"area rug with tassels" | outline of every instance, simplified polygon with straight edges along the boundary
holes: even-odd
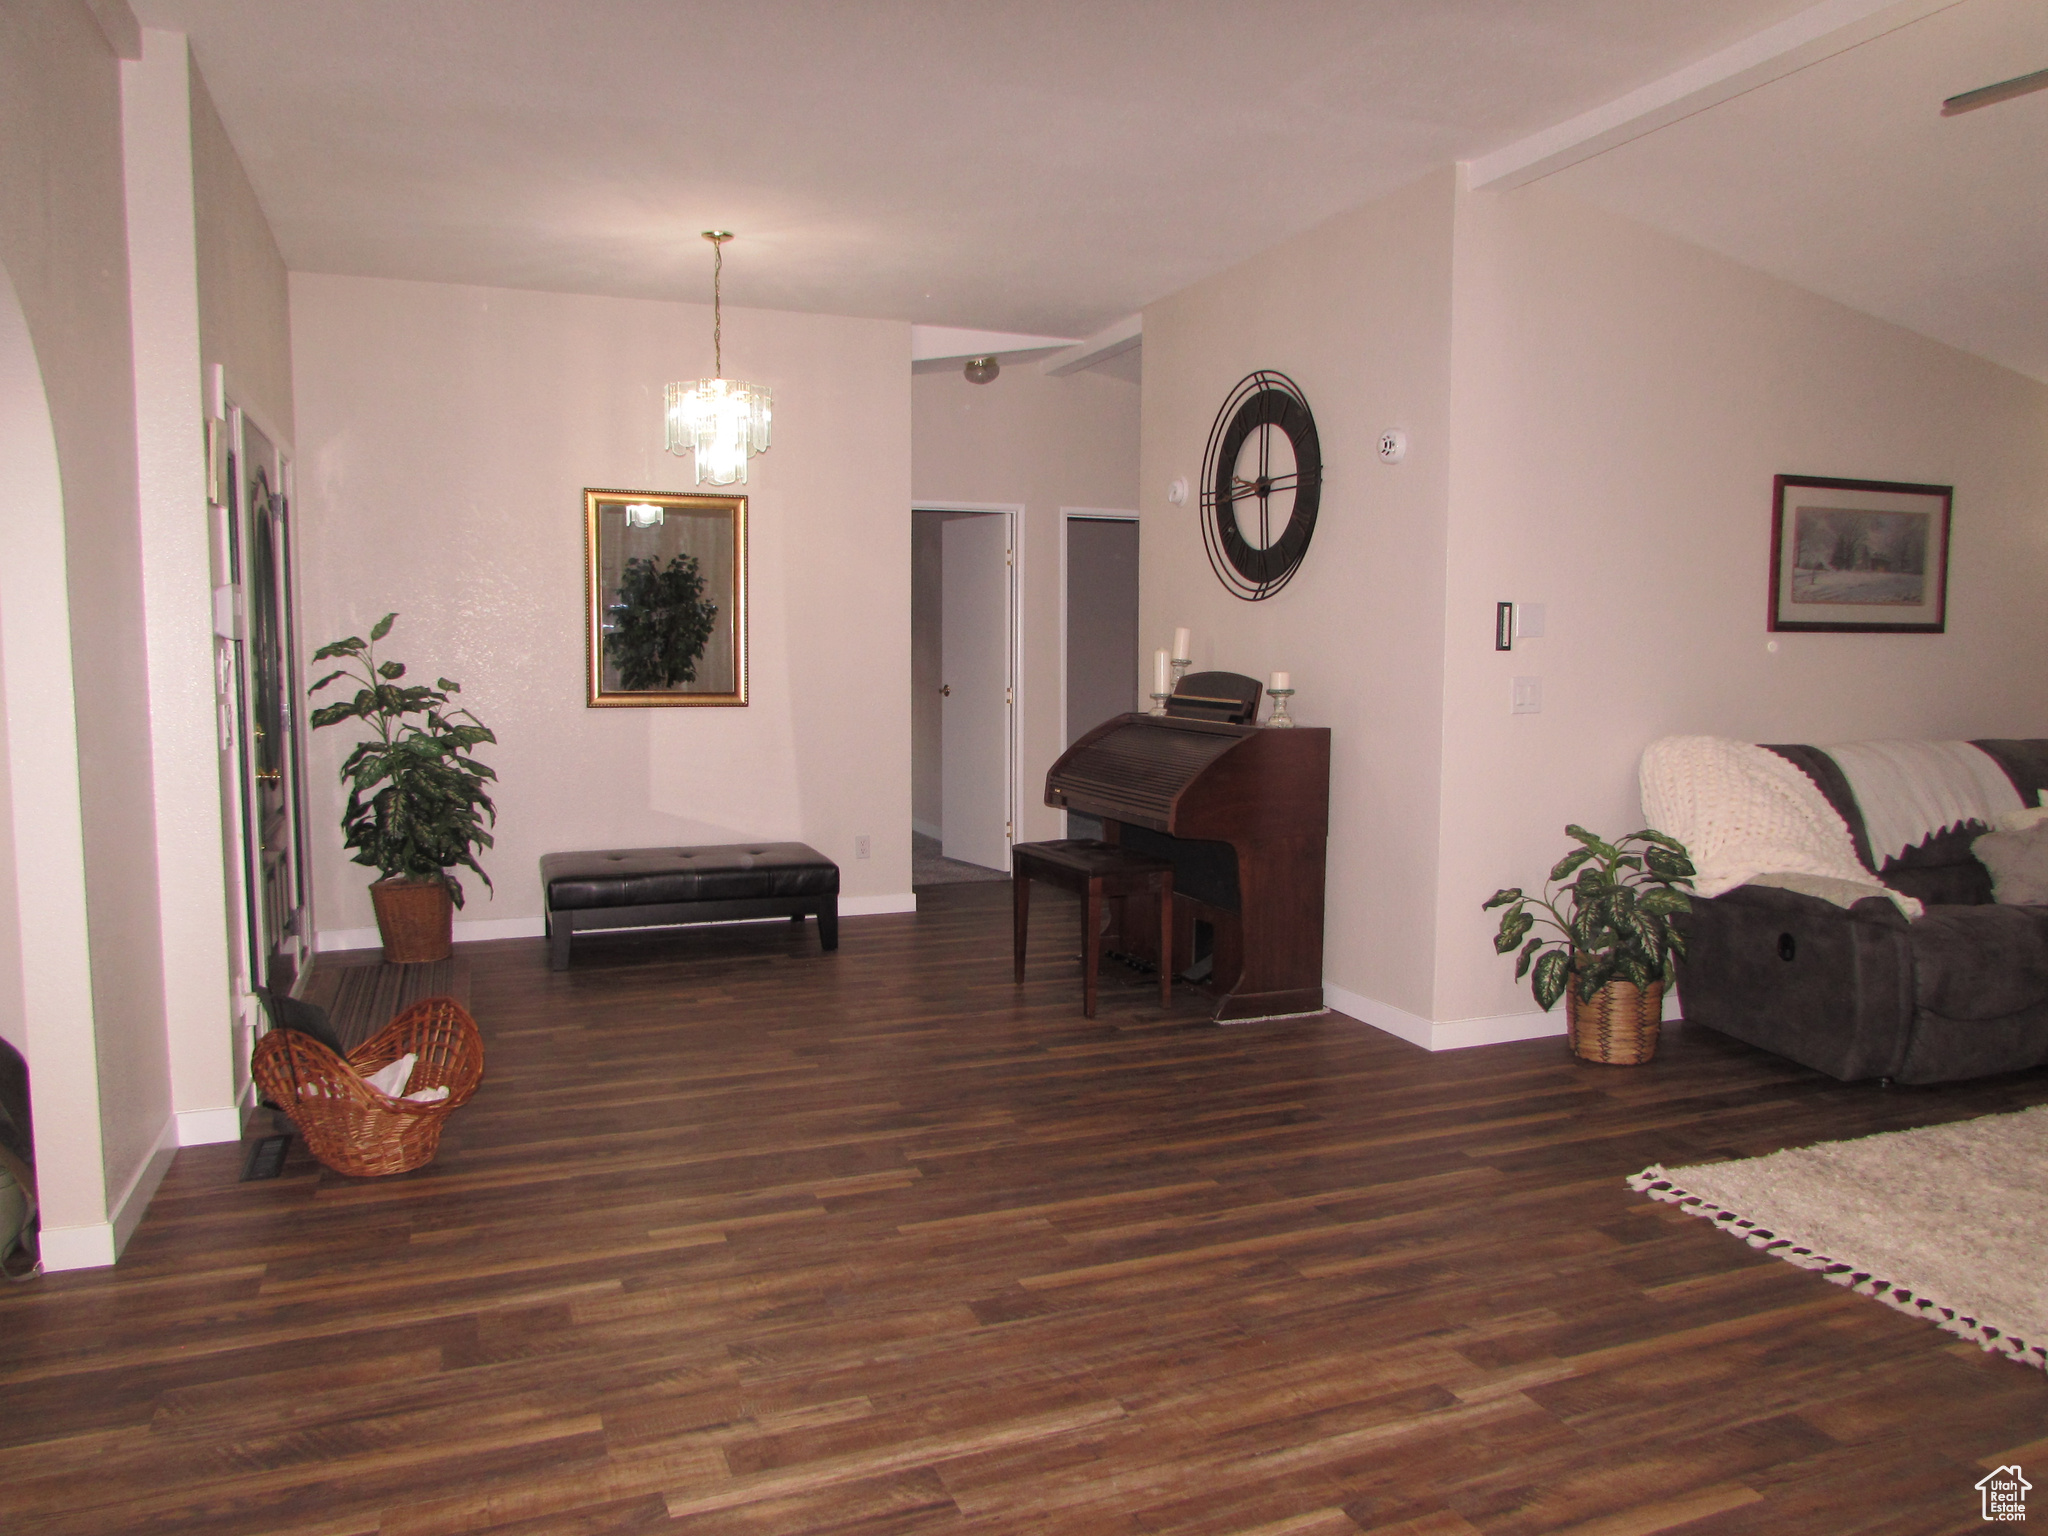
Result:
[[[1722,1226],[1754,1247],[2036,1368],[2048,1368],[2048,1105],[2013,1113],[1784,1151],[1758,1158],[1669,1169],[1655,1165],[1627,1180],[1630,1187]]]

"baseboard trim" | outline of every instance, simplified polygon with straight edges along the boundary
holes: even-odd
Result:
[[[177,1149],[178,1128],[175,1115],[167,1124],[158,1146],[111,1213],[114,1252],[117,1259],[145,1213],[148,1205],[169,1169]]]
[[[918,909],[914,891],[881,895],[848,897],[842,894],[838,904],[839,915],[843,917],[912,913]]]
[[[455,920],[451,936],[456,943],[542,937],[545,931],[544,920],[538,916],[514,918]],[[380,948],[382,941],[377,929],[373,927],[344,930],[320,930],[318,949],[322,952]]]
[[[93,1224],[65,1227],[43,1227],[38,1234],[38,1249],[43,1269],[47,1273],[113,1266],[117,1258],[113,1225],[107,1221]]]
[[[243,1111],[237,1104],[213,1109],[181,1111],[176,1114],[177,1144],[181,1147],[216,1144],[240,1141],[243,1129]]]
[[[176,1155],[181,1118],[174,1114],[165,1124],[157,1144],[114,1205],[106,1222],[42,1229],[39,1240],[40,1257],[46,1273],[112,1266],[135,1230]]]
[[[1435,1024],[1431,1050],[1452,1050],[1535,1039],[1563,1037],[1568,1031],[1564,1011],[1560,1006],[1548,1012],[1531,1012],[1444,1022]]]
[[[1547,1012],[1533,1012],[1437,1022],[1326,982],[1323,993],[1330,1008],[1430,1051],[1454,1050],[1533,1039],[1562,1037],[1568,1033],[1564,1007],[1560,1005]],[[1665,993],[1661,1018],[1667,1023],[1680,1018],[1683,1013],[1675,987]]]
[[[938,824],[913,819],[912,828],[915,833],[937,840],[943,840],[942,827]]]
[[[1561,1036],[1566,1032],[1562,1009],[1446,1022],[1435,1021],[1326,982],[1323,989],[1327,1003],[1333,1009],[1426,1050],[1442,1051],[1522,1040]]]
[[[321,954],[338,951],[381,947],[381,940],[375,928],[346,930],[318,930],[317,949]]]

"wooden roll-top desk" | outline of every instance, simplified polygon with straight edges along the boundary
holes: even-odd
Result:
[[[1105,722],[1076,741],[1048,772],[1045,803],[1103,819],[1104,839],[1169,860],[1175,865],[1175,954],[1163,959],[1179,973],[1195,962],[1197,922],[1209,926],[1218,1022],[1307,1014],[1322,1011],[1322,956],[1330,746],[1328,728],[1277,729],[1127,713]],[[1121,947],[1141,959],[1158,962],[1156,932],[1119,914]]]

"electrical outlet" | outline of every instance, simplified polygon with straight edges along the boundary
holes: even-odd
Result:
[[[871,855],[871,840],[869,835],[863,834],[855,836],[855,853],[856,859],[863,860],[869,859]]]
[[[1512,679],[1511,714],[1532,714],[1542,712],[1542,681],[1541,677],[1519,676]]]

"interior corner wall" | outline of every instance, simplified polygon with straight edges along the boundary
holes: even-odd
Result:
[[[54,942],[79,965],[31,1001],[28,1021],[46,1257],[60,1267],[112,1260],[122,1228],[146,1202],[150,1176],[164,1166],[171,1108],[164,1033],[138,497],[134,362],[131,346],[119,76],[104,36],[84,4],[53,3],[0,9],[0,257],[34,347],[61,484],[62,541],[30,576],[62,590],[64,638],[7,635],[9,728],[17,858],[24,858],[22,751],[33,750],[66,791],[41,797],[32,810],[39,823],[63,822],[75,787],[77,839],[46,868],[53,910],[61,915],[73,871],[83,877],[82,934],[40,910],[33,915],[64,930],[23,935],[24,947]],[[17,714],[13,674],[21,666],[63,671],[76,743]]]
[[[295,440],[288,276],[286,266],[241,160],[225,130],[197,64],[191,68],[190,121],[192,177],[196,217],[196,263],[203,364],[223,367],[232,400],[252,413],[265,434],[289,455]]]
[[[381,650],[423,676],[459,679],[463,700],[499,737],[478,754],[498,772],[496,846],[481,855],[496,892],[469,876],[457,938],[540,933],[539,857],[550,851],[781,838],[808,841],[841,865],[843,913],[910,908],[909,667],[911,443],[908,325],[736,308],[725,331],[734,373],[775,389],[775,443],[751,463],[748,496],[749,703],[744,707],[587,708],[583,489],[695,490],[690,462],[662,449],[662,386],[707,364],[712,313],[704,306],[294,273],[290,280],[302,567],[302,632],[308,651],[396,611],[400,619]],[[354,738],[346,726],[312,734],[308,791],[322,947],[371,942],[370,871],[343,859],[337,765]],[[854,858],[860,834],[872,837],[872,858]]]
[[[1480,905],[1496,887],[1535,884],[1566,847],[1566,821],[1617,834],[1641,825],[1636,770],[1643,747],[1665,733],[1712,733],[1755,742],[2048,735],[2048,427],[2048,387],[1574,199],[1565,176],[1513,192],[1462,195],[1458,212],[1453,476],[1447,601],[1442,846],[1436,957],[1439,1020],[1528,1015],[1534,1004],[1489,943],[1495,917]],[[1773,476],[1783,473],[1954,485],[1955,493],[1945,635],[1767,633]],[[1503,599],[1547,604],[1546,635],[1494,652],[1493,605]],[[1542,677],[1541,713],[1509,714],[1512,676]]]
[[[913,500],[1022,505],[1019,686],[1019,842],[1064,837],[1064,814],[1043,805],[1044,777],[1065,746],[1061,731],[1063,697],[1061,507],[1137,510],[1140,389],[1131,383],[1093,370],[1050,377],[1034,363],[1017,363],[986,385],[971,384],[957,366],[913,376]]]
[[[1453,175],[1448,168],[1146,308],[1141,467],[1141,653],[1166,645],[1175,626],[1193,629],[1194,665],[1258,676],[1288,669],[1298,691],[1292,712],[1301,723],[1333,729],[1324,972],[1331,1005],[1411,1037],[1431,1017],[1442,712],[1442,616],[1448,483]],[[1280,370],[1301,385],[1316,419],[1326,469],[1316,533],[1296,577],[1274,597],[1252,604],[1230,594],[1209,568],[1200,528],[1199,487],[1204,447],[1217,412],[1240,379],[1258,368]],[[1410,446],[1401,464],[1381,463],[1375,441],[1390,427],[1407,432]],[[1191,490],[1185,506],[1167,502],[1168,484],[1184,477]]]

